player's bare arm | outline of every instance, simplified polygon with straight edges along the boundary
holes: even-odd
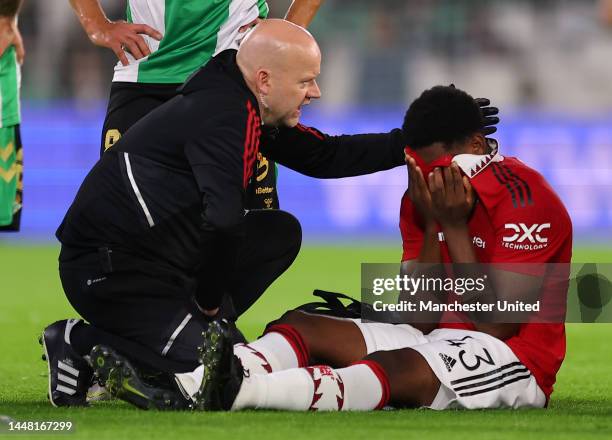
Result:
[[[71,5],[88,37],[95,45],[111,49],[124,66],[129,64],[126,51],[130,53],[135,59],[140,59],[149,55],[151,51],[142,35],[146,35],[157,40],[161,40],[163,36],[160,32],[145,24],[134,24],[121,21],[112,21],[107,18],[98,0],[70,0]]]
[[[4,53],[6,49],[14,44],[18,63],[22,65],[25,55],[25,51],[22,38],[17,25],[17,15],[21,4],[21,0],[0,0],[0,56]]]
[[[309,26],[324,0],[294,0],[288,10],[285,19],[305,28]]]
[[[303,27],[307,28],[314,18],[324,0],[294,0],[290,6],[285,17],[286,20]],[[239,32],[245,32],[260,23],[263,19],[259,17],[239,28]]]

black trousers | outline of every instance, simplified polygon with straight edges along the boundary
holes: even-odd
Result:
[[[180,84],[151,84],[114,82],[111,87],[108,106],[102,132],[100,155],[118,141],[129,128],[153,110],[178,95],[176,91]],[[248,209],[279,209],[279,203],[277,185],[277,169],[275,163],[258,154],[252,181],[247,190],[247,198],[246,205]]]
[[[142,361],[163,370],[186,371],[197,364],[197,348],[202,342],[201,332],[207,327],[208,320],[198,309],[191,295],[193,291],[188,284],[179,282],[182,278],[174,276],[161,266],[158,271],[132,256],[113,251],[110,255],[93,251],[71,259],[60,258],[60,276],[66,296],[77,312],[92,325],[73,328],[72,343],[78,353],[87,354],[96,344],[108,344],[130,356],[146,357]],[[229,301],[225,301],[220,312],[223,316],[234,319],[246,311],[293,262],[301,247],[301,226],[292,215],[280,210],[248,211],[245,217],[247,234],[239,255],[232,279],[228,280]],[[62,256],[76,252],[63,246]]]

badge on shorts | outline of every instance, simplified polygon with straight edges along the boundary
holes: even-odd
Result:
[[[444,363],[449,373],[450,373],[457,362],[457,360],[448,355],[442,353],[438,353]]]

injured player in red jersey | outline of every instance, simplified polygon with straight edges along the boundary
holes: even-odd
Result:
[[[565,329],[562,319],[547,322],[527,319],[517,323],[488,320],[465,311],[449,321],[443,313],[431,314],[431,320],[396,325],[290,311],[267,327],[264,336],[249,344],[230,345],[227,323],[215,322],[207,330],[201,356],[202,365],[193,372],[176,377],[199,410],[238,410],[248,408],[299,410],[375,410],[386,406],[471,409],[545,407],[551,395],[556,375],[565,356]],[[536,291],[543,305],[566,300],[567,284],[551,282],[542,266],[552,263],[569,267],[572,241],[571,221],[561,201],[541,175],[515,158],[502,157],[495,143],[482,135],[482,113],[468,94],[453,87],[436,87],[423,93],[408,109],[403,128],[406,139],[409,187],[402,201],[400,224],[403,240],[402,274],[413,274],[420,263],[525,264],[530,270],[490,274],[485,289],[495,298],[512,302],[529,300]]]

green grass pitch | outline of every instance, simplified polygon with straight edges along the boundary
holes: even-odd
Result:
[[[0,415],[7,415],[17,420],[71,420],[76,430],[66,438],[119,439],[193,438],[204,439],[368,439],[380,438],[459,439],[521,439],[612,438],[612,325],[568,324],[568,355],[559,375],[549,410],[495,411],[457,411],[439,412],[415,410],[363,413],[296,413],[271,411],[232,413],[168,413],[140,411],[121,402],[105,402],[86,409],[53,409],[46,399],[47,376],[37,339],[42,327],[55,320],[75,316],[62,292],[57,273],[57,247],[40,247],[10,246],[0,243]],[[359,263],[364,262],[396,262],[400,255],[400,247],[360,246],[306,246],[294,265],[239,322],[249,338],[256,337],[267,322],[293,306],[309,301],[313,288],[335,289],[355,295],[359,293]],[[577,247],[574,261],[589,262],[612,262],[612,249]],[[25,438],[24,434],[6,434],[7,438]],[[27,437],[51,437],[55,435],[36,434]]]

